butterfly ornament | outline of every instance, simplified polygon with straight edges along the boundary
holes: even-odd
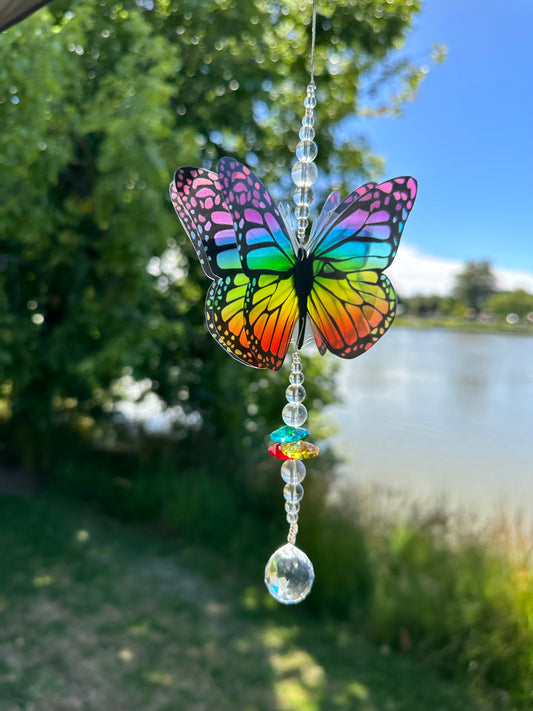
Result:
[[[206,327],[218,343],[234,358],[247,365],[278,370],[282,365],[294,333],[297,350],[303,346],[306,323],[309,319],[318,350],[323,355],[327,350],[343,358],[354,358],[369,349],[390,327],[396,311],[396,297],[391,283],[383,271],[394,259],[405,222],[414,202],[417,188],[414,178],[401,177],[378,184],[370,182],[356,189],[341,202],[338,192],[331,193],[306,245],[299,243],[287,212],[284,216],[262,183],[248,167],[231,158],[222,158],[217,173],[199,168],[179,168],[170,189],[173,205],[195,249],[205,274],[213,280],[206,299]]]
[[[309,431],[301,426],[306,422],[304,378],[300,354],[308,323],[320,354],[328,352],[347,360],[366,352],[389,328],[394,318],[397,300],[391,282],[383,272],[392,263],[417,192],[417,183],[412,177],[400,177],[377,184],[371,181],[353,191],[342,202],[338,192],[331,193],[306,240],[313,184],[316,179],[314,128],[315,85],[313,75],[304,101],[305,109],[292,175],[296,186],[294,215],[286,205],[277,206],[260,179],[245,165],[230,157],[221,158],[216,171],[188,167],[178,168],[170,187],[171,200],[205,273],[212,281],[206,296],[206,326],[218,344],[239,362],[261,369],[280,370],[292,341],[294,350],[282,418],[285,424],[270,434],[269,454],[282,461],[286,518],[289,525],[288,541],[271,556],[265,568],[265,582],[270,595],[283,604],[299,603],[309,594],[314,580],[314,567],[306,554],[295,545],[306,460],[317,456],[319,448],[308,440]],[[313,36],[316,10],[313,15]]]

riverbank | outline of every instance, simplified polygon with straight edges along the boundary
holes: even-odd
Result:
[[[399,315],[395,318],[394,327],[404,327],[418,329],[430,329],[439,328],[452,329],[469,333],[499,333],[523,335],[529,335],[533,336],[533,322],[523,319],[515,323],[510,323],[503,319],[487,321],[470,320],[460,316],[435,315],[420,317],[408,315]]]

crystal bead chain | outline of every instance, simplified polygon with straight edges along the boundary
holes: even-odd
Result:
[[[303,403],[306,394],[303,386],[304,378],[300,356],[297,349],[292,358],[292,365],[286,392],[287,405],[283,408],[282,417],[285,425],[270,433],[272,443],[268,448],[269,454],[283,461],[280,473],[285,483],[284,491],[286,518],[289,525],[287,542],[271,555],[265,567],[265,583],[270,595],[283,604],[296,604],[305,599],[311,590],[315,577],[312,563],[306,554],[295,545],[297,535],[300,504],[304,494],[302,483],[307,471],[302,460],[318,456],[319,447],[306,440],[310,432],[301,426],[307,421],[307,411]],[[313,0],[311,56],[311,80],[308,86],[304,102],[305,110],[296,151],[297,160],[292,169],[292,178],[296,187],[294,195],[297,242],[299,243],[298,258],[305,252],[305,241],[313,195],[312,186],[317,178],[317,169],[313,162],[317,154],[317,146],[314,140],[314,109],[316,105],[314,74],[314,56],[316,33],[317,0]]]
[[[304,244],[309,219],[310,207],[314,198],[312,186],[317,180],[318,172],[314,161],[317,155],[317,145],[313,139],[315,135],[314,122],[314,109],[316,105],[316,85],[312,80],[307,88],[306,96],[304,101],[305,113],[299,133],[300,140],[296,148],[297,161],[292,168],[292,178],[296,188],[294,192],[295,212],[297,227],[297,238],[300,244]]]
[[[271,433],[270,438],[274,443],[269,448],[269,452],[272,456],[284,460],[281,469],[281,475],[285,483],[283,493],[285,500],[286,519],[289,524],[288,542],[294,545],[298,529],[298,516],[300,508],[300,503],[304,494],[302,483],[306,474],[306,469],[302,460],[317,457],[320,448],[311,442],[306,441],[310,432],[301,426],[307,421],[307,409],[303,404],[306,394],[303,384],[304,380],[301,359],[299,353],[295,352],[292,359],[291,371],[289,377],[289,385],[286,390],[287,403],[282,411],[282,416],[285,426],[278,429]]]
[[[288,542],[294,545],[298,531],[298,519],[300,504],[304,494],[304,490],[301,482],[305,479],[306,471],[305,465],[300,459],[290,459],[282,463],[281,470],[282,479],[286,482],[283,491],[285,502],[286,519],[289,524]],[[288,404],[283,408],[282,418],[286,425],[293,427],[299,427],[307,421],[307,411],[303,403],[306,393],[303,384],[304,378],[299,352],[293,353],[291,372],[289,378],[290,383],[286,391],[286,397]]]
[[[302,483],[305,477],[306,469],[302,460],[318,456],[319,448],[306,440],[310,432],[302,426],[307,419],[307,411],[303,403],[306,394],[303,386],[304,378],[299,352],[294,352],[289,382],[286,392],[287,405],[283,408],[282,417],[285,425],[271,433],[270,437],[273,442],[268,451],[274,457],[284,460],[281,467],[281,476],[285,483],[283,491],[285,502],[286,519],[289,524],[287,542],[272,554],[265,567],[265,583],[270,594],[278,601],[284,604],[295,604],[305,599],[311,590],[314,580],[314,571],[312,563],[306,554],[295,545],[298,528],[298,519],[300,504],[304,494]]]

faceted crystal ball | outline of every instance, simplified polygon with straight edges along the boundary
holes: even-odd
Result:
[[[313,566],[307,555],[294,545],[287,543],[276,551],[270,558],[265,569],[265,584],[270,594],[279,602],[285,604],[296,604],[305,599],[311,590],[315,578]]]

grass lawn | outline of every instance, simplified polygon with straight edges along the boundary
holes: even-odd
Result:
[[[209,551],[197,551],[156,533],[120,523],[77,502],[42,493],[29,497],[0,497],[0,711],[320,711],[484,711],[490,707],[474,702],[465,689],[442,679],[404,654],[379,650],[334,625],[318,624],[304,611],[268,603],[249,578],[238,581],[230,566]],[[258,561],[257,578],[262,575],[263,561]]]

